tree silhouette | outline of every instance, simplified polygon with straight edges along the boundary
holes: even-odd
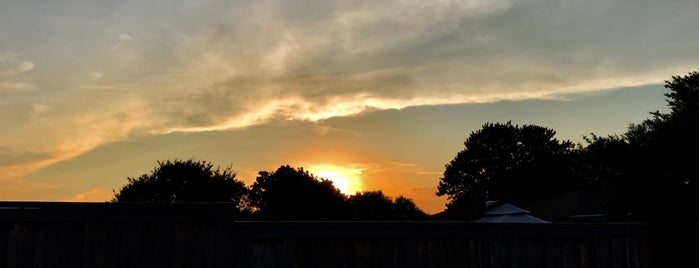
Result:
[[[348,201],[352,214],[352,219],[363,220],[389,220],[395,218],[392,199],[390,197],[386,196],[380,191],[367,191],[363,192],[358,192],[355,194],[348,197]]]
[[[188,202],[232,202],[241,207],[247,191],[243,182],[235,179],[236,175],[230,167],[222,170],[218,168],[214,169],[212,164],[205,161],[183,160],[158,162],[158,166],[149,174],[144,174],[137,178],[127,178],[128,183],[115,193],[114,202],[138,202],[161,203]]]
[[[699,84],[699,72],[694,71],[685,76],[673,76],[671,80],[664,83],[669,92],[665,94],[670,113],[651,112],[651,117],[636,125],[631,125],[622,137],[597,138],[587,146],[586,151],[590,158],[597,158],[598,168],[592,177],[602,178],[605,191],[610,207],[610,213],[619,219],[673,221],[694,221],[699,217],[690,211],[695,211],[694,204],[699,203],[699,171],[696,166],[697,160],[695,156],[699,150]],[[598,149],[607,146],[606,151]],[[608,157],[604,155],[613,155],[616,157]]]
[[[354,195],[349,196],[347,199],[352,215],[352,219],[359,220],[418,220],[426,218],[426,214],[418,208],[411,199],[401,196],[394,199],[383,194],[383,191],[365,191],[363,192],[358,192]]]
[[[260,171],[255,183],[251,187],[249,196],[251,203],[257,210],[256,214],[260,219],[273,220],[330,220],[347,218],[345,196],[328,180],[317,178],[301,168],[296,168],[286,165],[279,167],[275,172]]]
[[[634,174],[634,170],[637,163],[635,158],[639,152],[638,148],[633,147],[629,144],[624,136],[615,135],[604,137],[599,137],[593,134],[589,137],[585,137],[588,146],[581,148],[581,176],[585,178],[586,182],[591,188],[599,190],[605,198],[604,202],[607,212],[607,216],[614,220],[619,220],[624,218],[628,211],[622,208],[636,207],[642,204],[636,202],[640,199],[632,194],[638,192],[637,190],[630,191],[622,188],[633,186],[631,185],[639,186],[639,184],[632,182],[639,178]]]
[[[476,215],[482,210],[486,200],[502,200],[519,204],[525,204],[570,189],[579,183],[574,171],[573,144],[569,141],[560,141],[554,138],[555,130],[533,125],[516,126],[509,123],[485,123],[480,130],[472,132],[465,142],[465,148],[447,165],[438,187],[437,196],[447,195],[450,201],[447,205],[448,209],[466,217]]]
[[[423,220],[427,218],[427,214],[417,207],[413,200],[402,195],[395,198],[393,202],[394,210],[399,219],[406,220]]]

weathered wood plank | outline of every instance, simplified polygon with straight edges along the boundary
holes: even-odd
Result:
[[[544,243],[544,249],[545,267],[550,268],[555,268],[562,267],[562,263],[561,252],[560,246],[561,242],[553,237],[546,237]]]
[[[9,234],[11,230],[12,226],[12,224],[6,222],[4,223],[0,223],[0,267],[7,267],[7,254],[8,250]]]
[[[527,249],[526,247],[527,257],[527,267],[544,267],[545,261],[546,260],[544,246],[544,240],[541,238],[528,238],[526,243]]]
[[[7,268],[19,267],[33,267],[33,259],[32,257],[34,249],[34,236],[36,231],[33,225],[28,223],[15,223],[9,231],[8,239],[7,258]]]

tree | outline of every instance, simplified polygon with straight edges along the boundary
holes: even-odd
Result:
[[[246,190],[244,183],[236,179],[236,175],[231,168],[222,169],[218,168],[214,169],[212,164],[205,161],[183,160],[158,162],[158,166],[149,174],[144,174],[137,178],[127,178],[128,183],[115,193],[114,202],[138,202],[161,203],[190,202],[231,202],[242,209]]]
[[[412,199],[405,197],[401,195],[395,198],[393,202],[394,209],[399,217],[404,220],[422,220],[427,219],[427,214],[416,206],[416,205]]]
[[[624,136],[614,135],[604,137],[600,137],[593,134],[589,137],[584,137],[587,144],[584,148],[580,148],[580,163],[581,176],[584,177],[586,184],[599,191],[604,198],[603,203],[606,208],[606,216],[613,220],[620,220],[625,219],[629,211],[622,208],[637,207],[641,204],[635,201],[640,199],[634,195],[635,191],[630,191],[624,188],[633,185],[640,185],[632,182],[639,178],[634,174],[634,170],[637,163],[635,158],[639,152],[638,148],[630,145]]]
[[[670,113],[652,112],[651,117],[638,124],[631,125],[621,139],[601,138],[593,141],[585,148],[592,158],[597,158],[599,167],[597,177],[604,178],[603,184],[607,186],[606,196],[610,203],[610,213],[620,219],[637,220],[649,220],[673,222],[683,221],[690,222],[697,220],[694,205],[699,203],[699,171],[696,167],[697,160],[695,156],[699,150],[699,85],[699,72],[695,71],[685,76],[673,76],[671,80],[665,82],[665,87],[670,91],[665,94]],[[618,145],[610,150],[600,152],[599,147],[611,144]],[[603,161],[605,154],[616,156]]]
[[[465,147],[446,167],[438,186],[437,196],[447,195],[449,200],[448,209],[468,217],[477,215],[483,208],[486,200],[502,200],[519,204],[526,204],[567,190],[578,184],[574,170],[574,145],[569,141],[560,141],[554,138],[555,130],[533,125],[516,126],[508,123],[485,123],[481,129],[471,133],[464,143]]]
[[[418,220],[426,218],[426,214],[418,208],[411,199],[401,196],[394,199],[383,194],[383,191],[364,191],[348,197],[347,201],[352,215],[352,219],[359,220]]]
[[[365,191],[363,192],[357,192],[356,194],[349,196],[347,200],[352,214],[352,219],[361,220],[390,220],[395,218],[393,207],[393,202],[391,198],[385,195],[380,191]]]
[[[255,183],[251,187],[249,196],[251,203],[257,210],[256,214],[259,218],[269,220],[323,220],[340,219],[347,216],[345,196],[333,185],[332,181],[318,178],[301,168],[296,168],[287,165],[279,167],[275,172],[260,171]]]

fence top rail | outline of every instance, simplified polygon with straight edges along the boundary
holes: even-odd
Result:
[[[217,220],[234,220],[237,216],[238,212],[234,203],[175,203],[169,204],[147,203],[121,203],[99,202],[6,202],[0,202],[0,221],[8,222],[17,221],[89,221],[150,221]]]
[[[238,214],[233,203],[180,203],[168,204],[134,203],[81,202],[0,202],[0,223],[35,222],[156,222],[176,224],[186,222],[207,222],[211,224],[226,224],[231,226],[240,237],[251,236],[281,237],[298,236],[355,236],[362,235],[372,237],[417,235],[434,236],[480,236],[527,235],[533,236],[590,235],[604,236],[648,233],[649,225],[645,223],[596,223],[548,224],[484,223],[473,223],[461,221],[403,221],[399,222],[383,221],[253,221],[237,220]]]
[[[200,208],[213,209],[224,208],[228,209],[235,208],[236,204],[231,202],[197,202],[175,203],[155,203],[133,202],[56,202],[34,201],[0,201],[0,210],[44,209],[42,210],[55,209],[60,209],[64,210],[77,209],[132,209],[137,208],[160,209],[202,209]]]

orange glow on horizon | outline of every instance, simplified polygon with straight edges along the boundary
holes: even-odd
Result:
[[[361,176],[363,169],[355,167],[350,167],[332,164],[314,164],[308,166],[309,172],[320,178],[327,179],[333,182],[334,186],[338,188],[343,194],[352,194],[363,190],[362,180]]]

